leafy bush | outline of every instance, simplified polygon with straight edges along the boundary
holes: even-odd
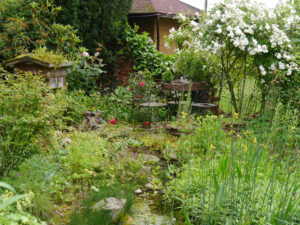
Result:
[[[104,67],[103,60],[99,58],[98,59],[99,53],[98,51],[94,56],[89,56],[87,52],[83,51],[82,50],[82,54],[78,54],[74,66],[68,70],[67,82],[68,84],[68,89],[73,91],[74,90],[81,90],[85,91],[86,94],[90,94],[95,91],[100,89],[99,88],[98,82],[100,81],[101,75],[105,72],[102,68]]]
[[[57,19],[58,22],[66,25],[70,25],[77,29],[79,37],[83,40],[83,46],[87,47],[93,54],[101,48],[102,50],[100,53],[101,57],[104,61],[106,70],[109,76],[103,81],[104,85],[115,86],[111,78],[115,73],[117,68],[116,65],[116,53],[119,49],[119,42],[124,31],[126,29],[128,14],[131,8],[132,0],[115,1],[107,1],[97,0],[93,1],[77,0],[54,0],[54,3],[62,8]]]
[[[18,162],[29,156],[33,153],[49,148],[51,137],[50,133],[53,125],[53,121],[56,113],[59,109],[54,104],[54,96],[50,91],[49,87],[40,77],[29,74],[18,74],[16,79],[15,75],[7,75],[5,80],[0,80],[0,145],[1,149],[0,156],[0,177],[15,167]]]
[[[53,0],[54,3],[62,8],[56,21],[66,25],[70,24],[78,30],[78,34],[83,41],[85,47],[89,48],[93,53],[98,47],[98,43],[102,43],[105,51],[111,51],[116,49],[117,43],[127,24],[127,17],[132,5],[132,0],[114,1],[102,1],[98,0],[96,1],[74,0]],[[107,54],[104,51],[103,54]]]
[[[55,51],[59,50],[65,53],[71,53],[76,51],[77,45],[80,41],[76,35],[76,31],[70,26],[65,26],[55,23],[55,19],[61,9],[53,4],[53,0],[48,1],[44,0],[39,1],[23,0],[11,1],[5,0],[1,2],[1,13],[0,17],[1,21],[0,28],[0,61],[9,59],[14,57],[31,51],[39,46],[46,46],[50,49]]]
[[[129,25],[123,34],[122,41],[123,47],[118,53],[122,58],[134,63],[134,71],[138,72],[141,71],[147,71],[150,73],[151,77],[160,78],[162,74],[172,63],[172,56],[164,55],[157,50],[152,40],[147,33],[137,34],[138,27],[132,28]]]

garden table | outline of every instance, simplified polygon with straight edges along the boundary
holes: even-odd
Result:
[[[156,110],[157,115],[158,113],[158,109],[161,107],[166,107],[167,105],[166,103],[152,102],[145,102],[147,103],[142,103],[138,106],[145,107],[146,107],[150,109],[149,114],[149,127],[151,127],[152,115],[152,109],[155,108]]]
[[[203,113],[208,109],[210,109],[216,107],[216,104],[206,103],[191,103],[192,107],[195,107],[199,109],[199,113]]]

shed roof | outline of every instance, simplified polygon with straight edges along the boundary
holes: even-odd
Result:
[[[39,65],[46,68],[54,68],[58,67],[60,68],[65,67],[69,67],[73,65],[73,62],[66,62],[59,65],[55,65],[55,64],[43,61],[32,57],[27,55],[24,55],[17,57],[13,59],[6,61],[6,65],[11,66],[19,64],[27,63]]]
[[[156,13],[165,14],[176,14],[180,12],[184,12],[187,14],[199,12],[200,14],[200,9],[197,8],[183,2],[179,0],[134,0],[133,3],[130,13],[133,14],[152,14]]]

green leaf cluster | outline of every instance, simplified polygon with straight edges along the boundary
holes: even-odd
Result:
[[[0,16],[0,61],[10,59],[24,53],[30,52],[40,46],[45,46],[51,50],[60,51],[66,53],[71,53],[76,51],[76,46],[80,41],[74,29],[69,25],[56,24],[56,19],[61,8],[54,5],[53,0],[38,0],[34,1],[26,0],[18,0],[14,1],[6,0],[2,0],[0,4],[1,11]]]

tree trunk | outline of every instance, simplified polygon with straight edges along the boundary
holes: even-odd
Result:
[[[239,113],[238,106],[237,107],[237,102],[234,91],[234,87],[232,81],[228,79],[227,80],[228,87],[231,95],[231,101],[233,106],[236,113]]]
[[[264,89],[262,92],[262,96],[261,105],[260,114],[261,116],[264,112],[266,101],[267,91]]]

